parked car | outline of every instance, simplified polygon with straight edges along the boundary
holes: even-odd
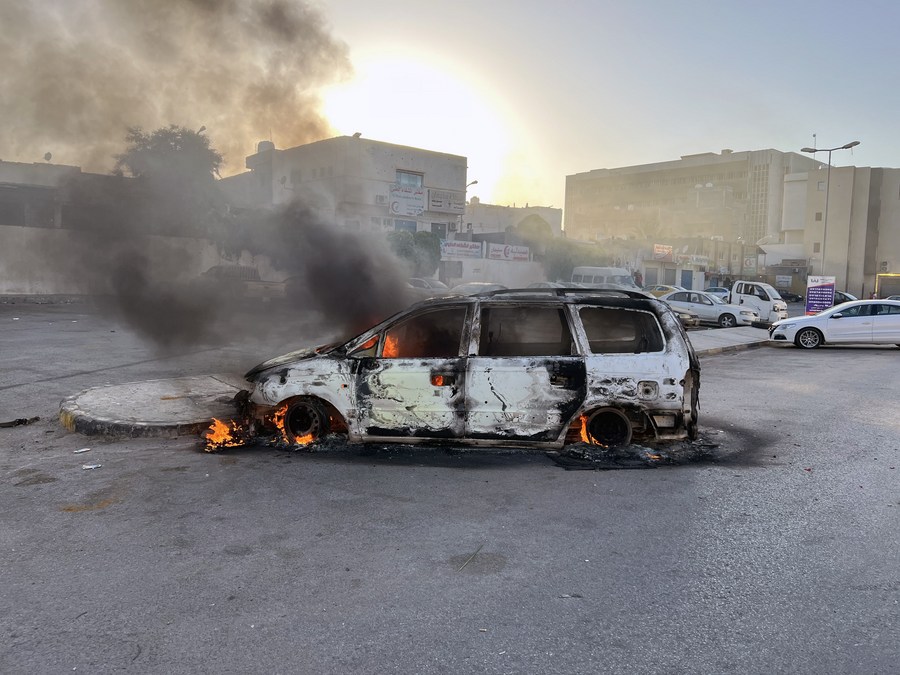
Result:
[[[779,288],[779,293],[783,300],[789,303],[799,303],[804,301],[804,296],[788,291],[783,290]]]
[[[882,344],[896,344],[900,347],[900,301],[882,300],[856,300],[834,306],[815,315],[791,318],[775,322],[769,329],[769,339],[774,342],[792,342],[798,347],[810,349],[826,344],[851,343]]]
[[[788,318],[787,305],[776,289],[767,283],[756,281],[750,281],[738,280],[733,283],[730,295],[730,303],[737,305],[745,305],[752,310],[758,312],[761,322],[769,323]]]
[[[660,297],[661,301],[665,302],[677,310],[690,312],[697,315],[702,323],[718,325],[723,328],[733,327],[739,325],[750,325],[754,322],[759,320],[759,314],[747,306],[730,305],[717,296],[709,293],[697,291],[677,291]]]
[[[672,308],[678,318],[681,324],[685,328],[695,328],[701,326],[701,320],[699,316],[688,311]]]
[[[209,268],[193,281],[194,287],[198,290],[216,288],[219,293],[238,300],[244,300],[268,302],[274,300],[279,300],[285,297],[288,281],[278,282],[261,280],[258,269],[253,266],[233,264],[220,264]]]
[[[505,285],[487,282],[468,282],[452,287],[448,293],[455,295],[472,295],[480,293],[507,289]]]
[[[842,291],[834,290],[834,305],[843,304],[841,303],[859,300],[856,296]]]
[[[715,295],[727,302],[730,295],[730,290],[725,287],[712,287],[705,289],[705,292]]]
[[[428,278],[409,278],[407,282],[411,289],[412,295],[418,299],[424,299],[436,296],[449,294],[450,290],[448,286],[439,280]]]
[[[408,283],[415,288],[426,289],[433,292],[433,294],[440,294],[449,290],[449,287],[444,283],[439,280],[430,278],[409,278]]]
[[[886,298],[887,300],[891,300],[900,301],[900,295],[891,295]]]
[[[676,291],[687,290],[680,286],[668,285],[652,285],[650,286],[646,286],[643,290],[657,298],[668,293]]]
[[[601,293],[559,289],[555,294],[534,294],[524,290],[437,298],[410,307],[345,343],[298,351],[263,363],[246,373],[252,388],[248,398],[247,421],[282,442],[301,446],[335,432],[354,442],[448,443],[465,445],[558,448],[573,441],[614,445],[692,438],[696,436],[699,387],[699,362],[672,310],[662,302],[627,292]]]
[[[640,286],[638,286],[631,271],[627,269],[618,267],[577,266],[573,269],[571,281],[577,284],[583,284],[587,287],[593,287],[599,284],[613,284],[633,290],[640,290]]]

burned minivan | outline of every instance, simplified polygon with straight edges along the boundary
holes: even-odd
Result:
[[[636,292],[579,289],[501,290],[473,296],[437,298],[418,303],[343,344],[293,353],[262,363],[245,376],[254,385],[249,395],[249,415],[255,428],[291,445],[305,445],[333,433],[345,434],[350,442],[409,443],[449,443],[461,445],[557,448],[577,441],[615,447],[635,441],[652,442],[696,437],[700,365],[678,319],[665,304]]]

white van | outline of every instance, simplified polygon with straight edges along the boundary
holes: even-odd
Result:
[[[641,290],[635,282],[631,272],[625,268],[609,267],[578,266],[574,268],[572,276],[572,282],[590,286],[600,284],[613,284],[633,290]]]
[[[771,323],[779,320],[788,318],[787,305],[775,288],[765,282],[740,280],[734,282],[730,295],[730,304],[749,306],[756,310],[762,322]]]

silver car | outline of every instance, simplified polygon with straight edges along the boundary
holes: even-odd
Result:
[[[696,291],[677,291],[663,295],[659,298],[677,310],[687,311],[700,317],[701,323],[712,324],[725,328],[746,325],[750,325],[754,322],[759,321],[759,314],[752,309],[727,303],[717,296],[711,293]]]

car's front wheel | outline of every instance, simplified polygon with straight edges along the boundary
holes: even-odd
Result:
[[[813,328],[800,329],[795,338],[795,342],[796,346],[807,349],[812,349],[818,347],[824,342],[822,334],[817,330]]]
[[[307,445],[324,437],[328,432],[328,416],[321,404],[312,399],[298,399],[288,404],[283,420],[283,432],[285,440],[292,445]]]
[[[736,320],[734,316],[728,313],[720,315],[718,322],[719,326],[725,328],[734,327],[736,324]]]

